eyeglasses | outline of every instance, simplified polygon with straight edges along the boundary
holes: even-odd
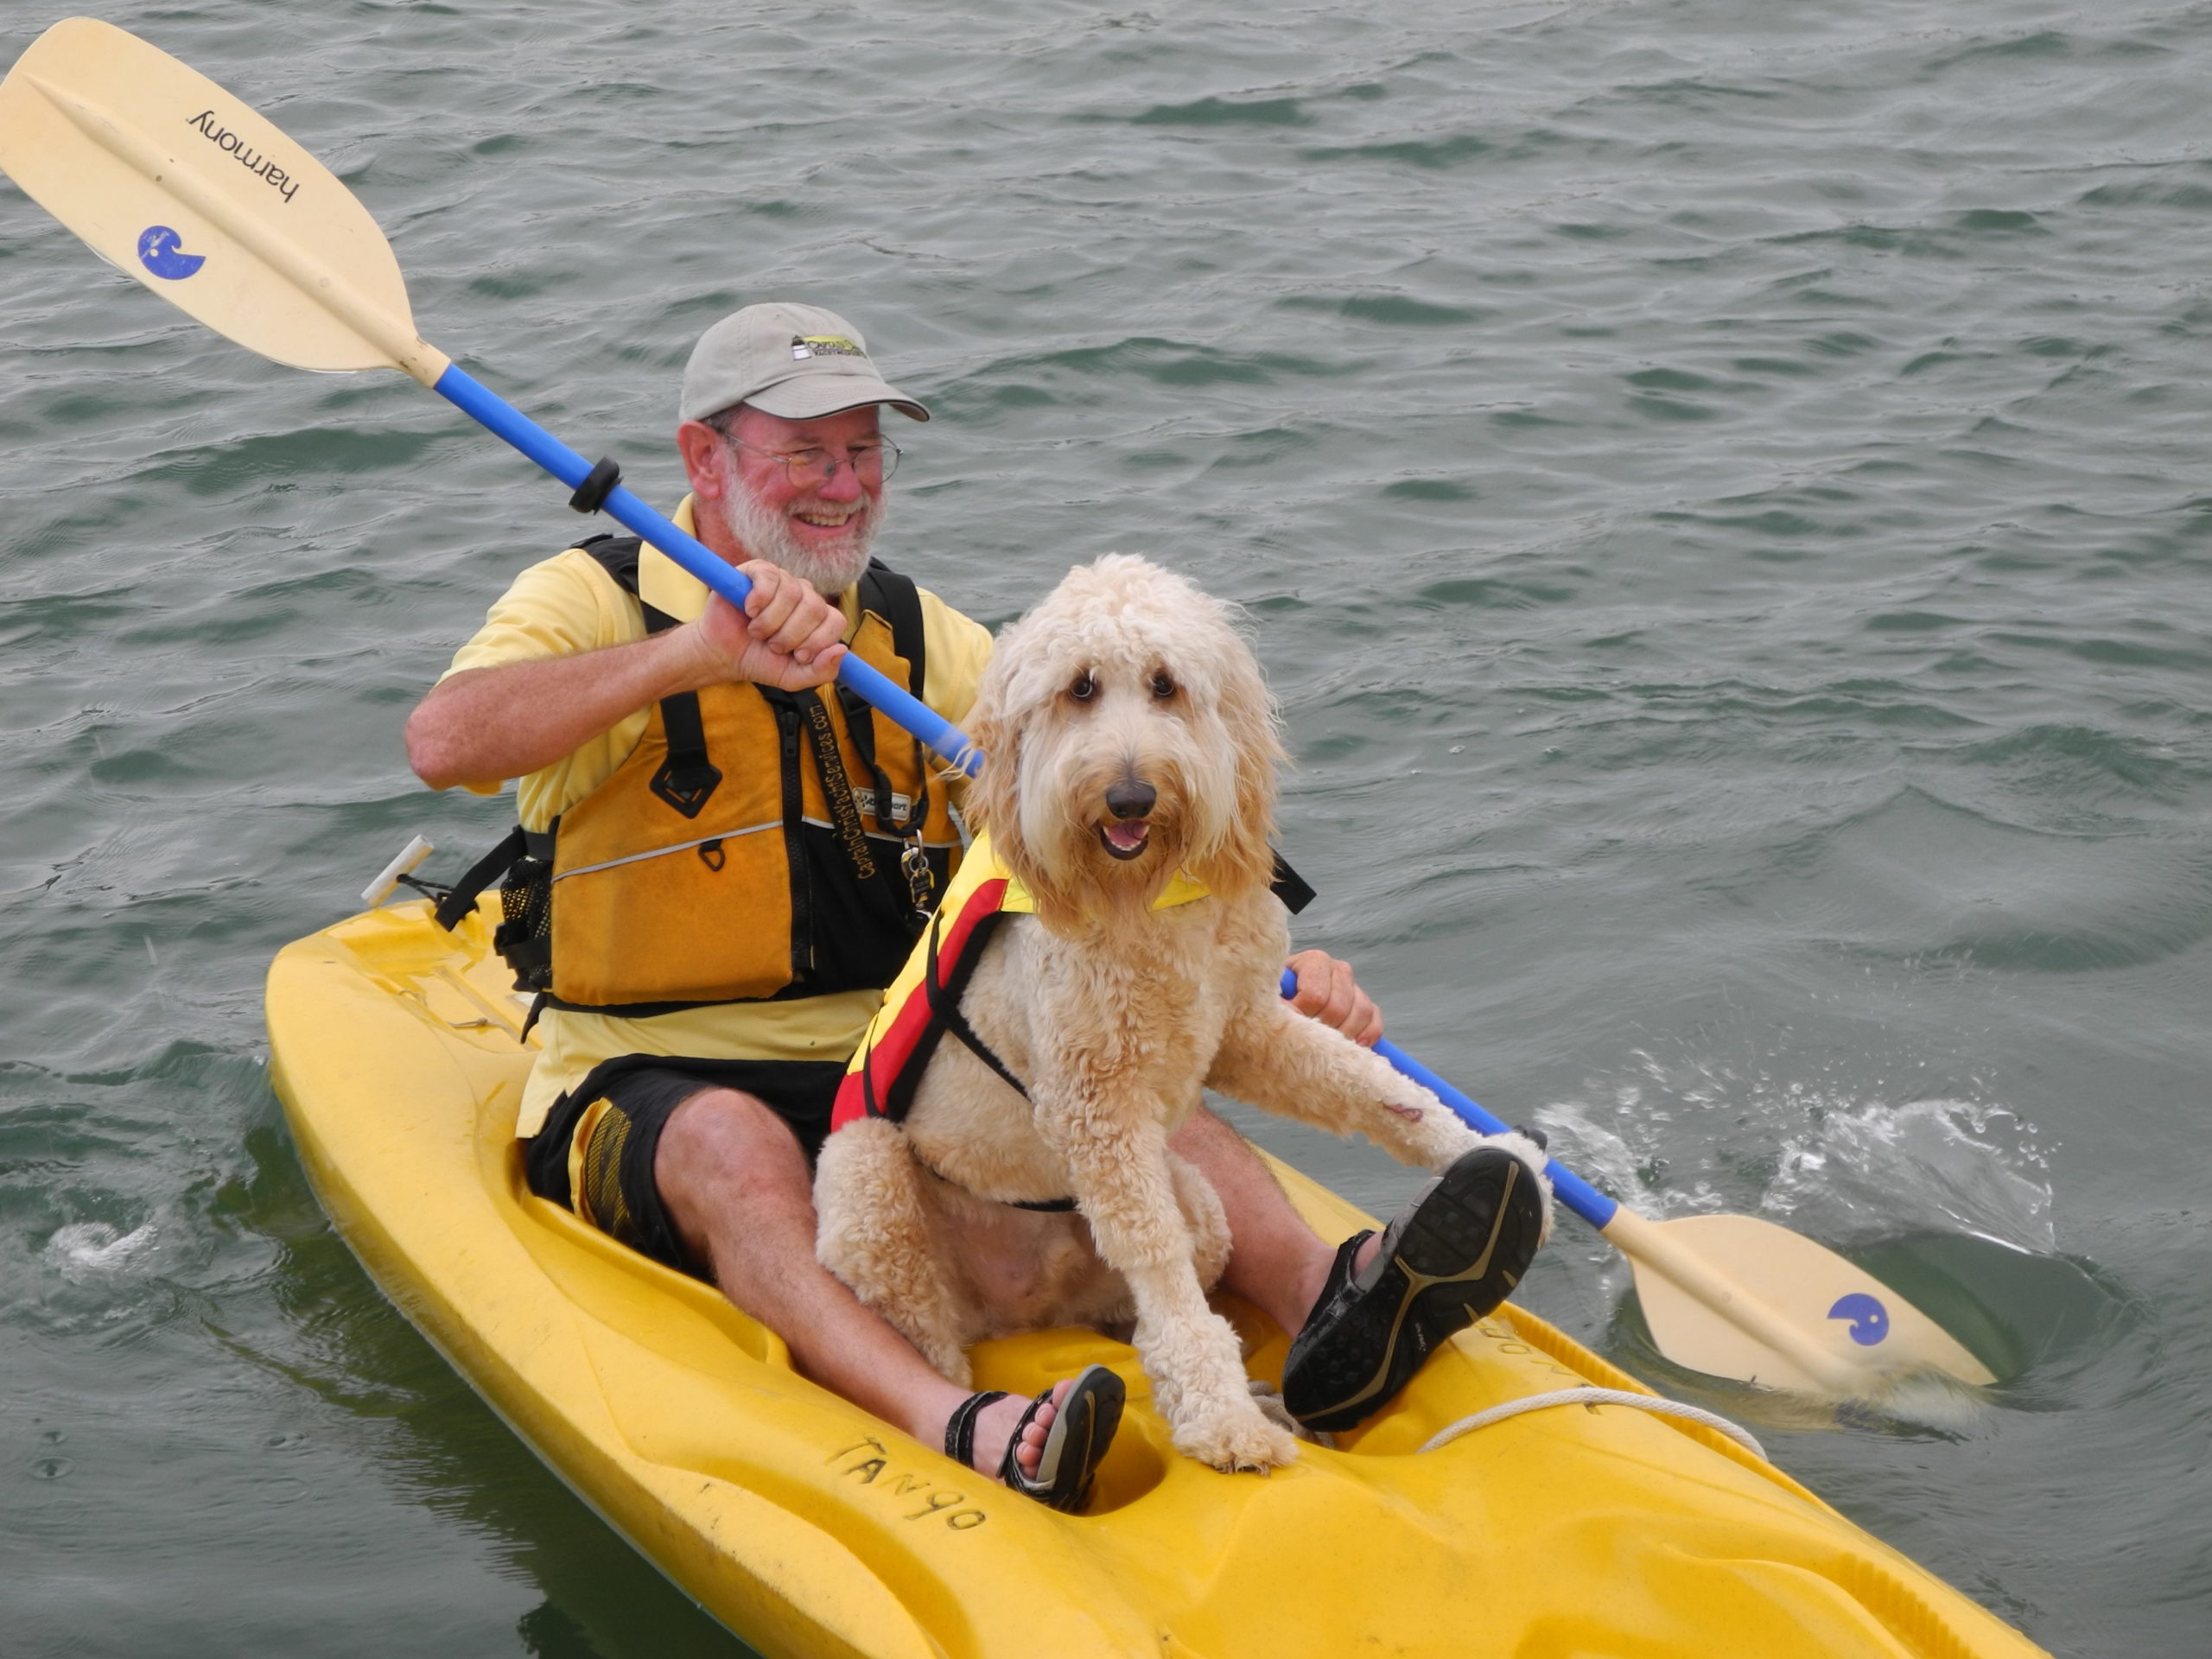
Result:
[[[724,433],[725,438],[733,447],[747,450],[783,467],[793,488],[817,489],[834,479],[841,467],[850,466],[863,484],[879,485],[895,473],[902,451],[889,440],[849,446],[842,457],[832,456],[826,449],[810,448],[795,452],[779,452],[764,449]]]

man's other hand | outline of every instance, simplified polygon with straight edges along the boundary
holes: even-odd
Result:
[[[1300,952],[1289,958],[1287,965],[1296,976],[1296,993],[1291,1000],[1293,1007],[1338,1030],[1362,1046],[1372,1046],[1383,1034],[1383,1019],[1376,1003],[1357,986],[1349,964],[1316,950]]]
[[[693,624],[700,662],[699,685],[741,679],[793,691],[833,681],[847,649],[840,641],[846,625],[842,612],[803,580],[766,561],[753,561],[738,567],[752,584],[742,613],[717,595],[709,595],[705,611]]]

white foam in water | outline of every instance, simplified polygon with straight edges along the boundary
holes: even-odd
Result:
[[[1592,1185],[1645,1213],[1661,1218],[1724,1211],[1732,1207],[1725,1196],[1702,1178],[1681,1184],[1648,1182],[1645,1167],[1669,1159],[1670,1112],[1648,1105],[1637,1084],[1618,1087],[1611,1108],[1599,1108],[1580,1101],[1556,1102],[1538,1109],[1534,1122],[1553,1136],[1552,1153]],[[1608,1124],[1618,1124],[1637,1136],[1635,1142]]]
[[[1548,1105],[1535,1115],[1535,1122],[1550,1135],[1550,1151],[1592,1184],[1617,1195],[1635,1194],[1640,1187],[1637,1154],[1622,1135],[1599,1124],[1592,1108],[1581,1102],[1562,1102]]]
[[[47,1258],[68,1276],[124,1270],[156,1241],[157,1229],[149,1221],[124,1235],[111,1224],[98,1223],[71,1224],[56,1230],[44,1249]]]
[[[1872,1416],[1897,1425],[1919,1427],[1956,1437],[1968,1437],[1987,1422],[1992,1407],[1980,1391],[1942,1374],[1923,1372],[1894,1381],[1870,1407]]]
[[[1811,1084],[1694,1066],[1680,1077],[1646,1054],[1642,1082],[1613,1085],[1608,1106],[1573,1099],[1542,1107],[1534,1120],[1554,1135],[1554,1149],[1569,1166],[1633,1206],[1660,1217],[1726,1211],[1764,1213],[1834,1246],[1918,1232],[1976,1233],[2039,1253],[2056,1249],[2048,1166],[2034,1126],[2003,1107],[1956,1099],[1925,1099],[1897,1105]],[[1707,1122],[1725,1130],[1718,1146],[1703,1132]],[[1774,1173],[1759,1181],[1758,1167],[1770,1162]]]
[[[1827,1102],[1814,1121],[1783,1141],[1781,1166],[1761,1208],[1840,1240],[1925,1230],[1978,1233],[2044,1254],[2056,1249],[2048,1169],[2032,1126],[2005,1109],[1947,1098],[1900,1104]]]

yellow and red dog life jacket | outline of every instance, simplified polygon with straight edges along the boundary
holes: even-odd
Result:
[[[995,930],[1007,915],[1035,912],[1033,898],[994,855],[986,836],[976,837],[927,929],[886,995],[886,1000],[850,1062],[836,1102],[831,1132],[867,1116],[901,1122],[909,1112],[922,1075],[943,1038],[949,1033],[967,1045],[1013,1088],[1026,1093],[1022,1084],[981,1041],[959,1011],[960,1000]],[[1207,897],[1210,890],[1179,871],[1152,906],[1160,910]]]

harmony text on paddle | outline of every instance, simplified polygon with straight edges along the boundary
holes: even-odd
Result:
[[[211,109],[187,120],[194,128],[204,137],[276,189],[289,203],[297,193],[299,183],[271,157],[264,156],[241,136],[215,123],[214,111]]]

